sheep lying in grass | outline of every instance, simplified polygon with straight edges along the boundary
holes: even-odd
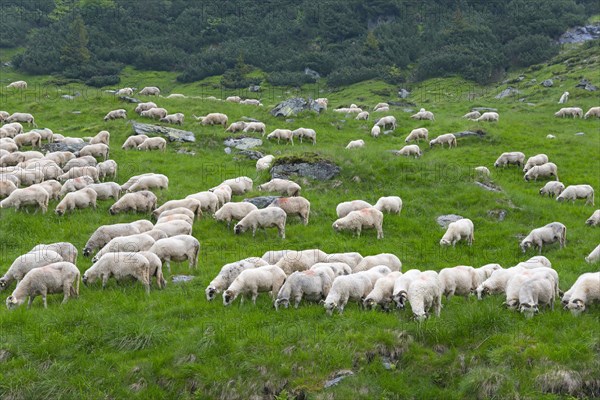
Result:
[[[363,301],[363,304],[366,309],[374,309],[378,304],[383,310],[388,311],[390,306],[393,302],[392,298],[394,285],[397,279],[403,275],[400,271],[395,271],[377,280],[372,290]]]
[[[352,272],[355,273],[365,271],[370,269],[374,267],[383,265],[388,267],[392,271],[401,271],[402,267],[402,264],[400,260],[396,255],[389,253],[381,253],[379,254],[365,257],[354,267]]]
[[[520,242],[520,248],[524,254],[529,247],[539,247],[539,253],[540,255],[544,244],[550,244],[558,241],[561,249],[565,246],[566,240],[566,228],[562,223],[554,222],[544,226],[544,227],[534,229]]]
[[[553,162],[549,162],[542,165],[538,165],[534,166],[525,173],[524,178],[525,181],[530,181],[532,178],[535,182],[540,177],[548,178],[553,176],[557,182],[558,181],[557,168],[556,164],[552,163]]]
[[[285,251],[275,263],[278,266],[288,275],[296,271],[303,271],[308,269],[317,263],[326,262],[327,254],[318,249],[308,249],[300,251],[291,251],[293,250]]]
[[[222,267],[219,273],[209,284],[205,290],[205,294],[208,301],[212,301],[219,293],[228,288],[235,279],[243,270],[253,268],[269,265],[267,262],[260,258],[255,257],[251,257],[236,262],[227,264]]]
[[[11,296],[7,297],[6,302],[7,308],[10,309],[17,307],[25,302],[25,298],[29,296],[28,307],[30,307],[34,299],[37,295],[41,295],[43,299],[44,308],[47,308],[47,294],[60,293],[64,294],[62,304],[66,303],[70,297],[78,297],[79,291],[80,272],[74,264],[63,261],[35,269],[29,272],[17,286]]]
[[[470,219],[464,218],[457,221],[453,222],[449,224],[446,232],[440,241],[440,246],[448,246],[452,245],[454,248],[458,241],[462,240],[466,240],[468,245],[471,246],[474,239],[474,227],[473,223]]]
[[[245,296],[250,296],[253,304],[256,304],[256,299],[259,292],[271,292],[271,296],[275,297],[286,279],[286,274],[278,267],[274,265],[269,265],[250,269],[245,269],[238,275],[227,289],[223,293],[223,304],[228,307],[238,296],[242,295],[242,303]]]
[[[542,165],[548,163],[548,156],[545,154],[540,154],[533,156],[528,158],[528,159],[524,166],[523,171],[525,173],[533,167]]]
[[[252,234],[254,238],[258,227],[265,228],[277,227],[280,238],[285,239],[285,228],[287,216],[286,212],[283,209],[276,207],[261,209],[252,211],[234,226],[234,234],[240,234],[251,228],[252,230]]]
[[[21,281],[26,274],[33,269],[41,267],[58,262],[64,261],[61,255],[55,251],[50,249],[37,249],[29,252],[16,258],[7,271],[0,279],[0,290],[4,290],[9,287],[12,281]]]
[[[501,154],[495,162],[493,166],[497,168],[499,167],[503,167],[510,164],[515,164],[520,167],[524,165],[525,161],[525,155],[521,152],[506,152]]]
[[[136,148],[145,141],[149,137],[146,135],[132,135],[134,136],[129,136],[123,144],[121,149],[132,149]]]
[[[429,310],[433,309],[433,313],[438,317],[440,316],[441,308],[441,298],[442,292],[438,274],[434,271],[425,271],[418,275],[411,283],[407,294],[407,298],[411,306],[414,318],[420,322],[427,318],[429,315]]]
[[[201,211],[207,211],[214,214],[218,210],[219,200],[216,194],[208,191],[203,192],[199,192],[191,195],[186,196],[186,199],[191,198],[200,201],[201,205]]]
[[[563,183],[556,181],[550,181],[545,184],[545,186],[540,189],[539,192],[540,195],[547,195],[552,198],[559,196],[565,188],[565,186]]]
[[[308,271],[294,272],[288,276],[278,292],[276,300],[274,302],[274,306],[277,311],[281,305],[288,308],[290,302],[294,302],[294,308],[298,308],[299,304],[303,298],[309,301],[313,301],[317,302],[325,299],[329,293],[333,280],[329,274],[323,270],[306,270]]]
[[[406,138],[404,143],[408,143],[413,140],[418,142],[421,139],[428,140],[428,130],[425,128],[417,128],[412,130]]]
[[[97,193],[92,188],[87,187],[74,192],[69,193],[65,195],[65,196],[57,206],[55,209],[55,213],[60,216],[64,215],[66,213],[71,212],[75,209],[81,209],[89,207],[96,209]]]
[[[402,201],[400,197],[396,196],[388,196],[386,197],[380,197],[377,202],[373,207],[377,209],[382,212],[392,213],[396,214],[400,214],[402,207]]]
[[[596,272],[594,273],[586,273],[581,275],[565,295],[569,294],[569,298],[565,308],[571,311],[572,314],[576,316],[581,314],[585,310],[586,306],[591,304],[595,301],[600,301],[600,272]],[[565,303],[565,299],[563,296],[563,304]]]
[[[301,186],[296,183],[290,180],[275,178],[270,181],[265,183],[258,186],[258,191],[275,192],[282,194],[280,195],[289,196],[297,196],[300,194]]]
[[[129,223],[123,223],[108,225],[103,225],[96,229],[96,231],[90,236],[83,249],[83,255],[87,257],[91,255],[94,251],[103,247],[115,237],[128,236],[146,232],[152,229],[153,225],[150,221],[144,220],[140,220]]]
[[[17,189],[11,192],[8,197],[0,202],[0,209],[13,207],[18,211],[21,207],[29,205],[34,205],[38,207],[42,210],[42,213],[46,213],[49,199],[49,195],[47,191],[41,187],[28,187],[30,188]]]
[[[170,261],[189,261],[189,269],[197,268],[198,256],[199,258],[200,245],[199,241],[191,235],[177,235],[167,238],[157,240],[149,249],[149,251],[155,254],[165,263],[170,274],[171,271],[170,266]]]
[[[133,193],[128,193],[124,195],[110,207],[109,211],[112,216],[120,213],[132,211],[135,212],[142,212],[146,213],[151,212],[155,209],[157,200],[156,195],[149,191],[141,191]]]
[[[590,226],[596,226],[600,225],[600,209],[598,209],[586,220],[586,224]]]
[[[148,259],[137,252],[108,252],[98,259],[83,275],[82,281],[85,285],[92,284],[100,277],[102,280],[102,288],[104,289],[110,277],[114,277],[117,281],[132,277],[140,282],[145,288],[148,294],[150,290],[150,265]]]
[[[98,261],[104,254],[112,252],[136,252],[149,250],[156,241],[149,233],[153,231],[145,231],[147,232],[126,236],[118,236],[110,240],[105,246],[100,249],[96,255],[92,258],[92,262]]]
[[[308,224],[310,212],[310,203],[306,198],[299,196],[294,197],[283,197],[275,199],[267,208],[272,207],[278,207],[284,210],[288,216],[295,215],[300,217],[304,225]]]
[[[585,256],[585,261],[590,264],[592,264],[598,262],[600,259],[600,245],[598,245],[586,258]]]
[[[337,232],[344,230],[350,230],[356,233],[359,238],[362,230],[363,229],[375,228],[377,232],[377,239],[383,239],[384,237],[382,225],[383,225],[383,213],[373,207],[369,207],[357,211],[353,211],[344,217],[338,219],[332,224],[332,228]]]
[[[213,216],[215,220],[219,221],[223,221],[227,222],[227,229],[229,229],[232,220],[237,222],[241,220],[252,211],[259,209],[253,204],[246,202],[228,202],[219,209],[216,212]]]
[[[115,109],[117,110],[113,110],[106,114],[106,115],[103,119],[105,122],[110,120],[119,119],[126,119],[127,117],[127,111],[124,109]]]
[[[422,152],[419,147],[418,145],[407,145],[405,146],[399,150],[393,152],[394,155],[401,156],[414,156],[414,158],[419,158],[422,156]]]
[[[339,203],[336,208],[336,213],[338,218],[342,218],[348,215],[350,212],[360,210],[366,208],[373,207],[365,201],[361,200],[354,200],[350,201]]]
[[[576,199],[586,199],[585,205],[591,204],[593,207],[594,203],[594,189],[589,185],[570,185],[565,188],[556,199],[558,202],[571,200],[574,205]]]

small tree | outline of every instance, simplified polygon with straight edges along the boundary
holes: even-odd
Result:
[[[66,37],[66,43],[61,50],[60,62],[65,66],[79,66],[88,63],[91,57],[90,51],[87,47],[89,41],[86,27],[82,17],[78,13],[72,23],[69,31]]]

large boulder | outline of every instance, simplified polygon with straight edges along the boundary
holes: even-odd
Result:
[[[297,115],[298,113],[309,110],[314,111],[319,113],[325,108],[311,99],[307,100],[303,98],[292,98],[284,101],[280,103],[269,112],[274,116],[278,117],[279,116],[285,117]]]
[[[548,79],[544,80],[541,84],[543,85],[541,86],[548,87],[552,87],[553,85],[553,80],[551,79]]]
[[[584,89],[588,91],[596,91],[597,89],[597,87],[593,85],[586,79],[582,79],[575,87]]]
[[[248,137],[231,138],[227,138],[224,142],[224,146],[233,147],[239,150],[246,150],[252,148],[257,147],[262,145],[262,140],[256,138]]]
[[[494,97],[497,99],[502,99],[516,94],[520,94],[521,93],[519,90],[512,87],[509,87],[505,89],[497,95]]]
[[[193,132],[181,130],[169,127],[149,124],[141,123],[132,120],[131,123],[135,134],[140,135],[142,134],[151,136],[152,135],[159,134],[167,137],[168,141],[191,142],[195,142],[195,136]]]
[[[331,179],[340,173],[340,167],[328,160],[323,159],[313,154],[307,154],[303,156],[295,156],[279,158],[270,171],[272,178],[290,179],[291,176],[296,175],[322,181]]]
[[[600,24],[596,24],[594,25],[580,26],[569,30],[562,35],[560,37],[558,40],[559,44],[572,43],[578,43],[596,39],[600,38]]]
[[[73,144],[66,144],[59,142],[54,142],[50,143],[42,144],[41,149],[42,153],[51,152],[65,151],[73,153],[79,152],[83,147],[90,144],[86,142]]]

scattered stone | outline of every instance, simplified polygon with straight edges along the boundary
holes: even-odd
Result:
[[[522,75],[517,78],[517,82],[520,82],[524,80],[525,78],[526,77]]]
[[[80,111],[72,111],[71,114],[75,114],[78,115],[83,113]]]
[[[313,179],[322,181],[331,179],[339,174],[341,169],[331,161],[325,160],[303,160],[302,158],[292,157],[284,159],[279,159],[274,167],[272,167],[270,171],[272,178],[290,179],[290,175],[295,175],[312,178]]]
[[[311,76],[315,80],[320,78],[320,74],[318,72],[307,67],[306,67],[304,71],[305,75],[307,75]]]
[[[144,134],[145,135],[161,134],[167,137],[169,141],[190,142],[195,142],[195,136],[193,132],[181,130],[169,127],[142,123],[139,123],[133,120],[130,120],[135,134],[138,135]]]
[[[487,213],[488,216],[496,219],[500,222],[504,221],[507,214],[507,211],[503,209],[495,209],[493,210],[489,210]]]
[[[245,150],[259,146],[263,143],[261,139],[254,138],[248,137],[240,137],[238,138],[229,138],[224,141],[224,145],[229,147],[233,147],[239,150]]]
[[[548,79],[544,80],[541,84],[543,85],[541,86],[548,87],[552,87],[553,85],[553,80],[551,79]]]
[[[361,178],[358,176],[353,176],[351,180],[356,183],[360,183],[361,182]]]
[[[285,122],[287,123],[291,123],[295,121],[295,119],[293,119],[289,118],[291,119],[286,119]]]
[[[248,198],[244,199],[243,202],[247,202],[253,204],[260,209],[267,207],[270,204],[276,199],[280,197],[281,196],[259,196],[261,197]]]
[[[224,152],[227,154],[231,154],[232,151],[230,147],[225,147]]]
[[[349,376],[353,376],[355,374],[350,370],[340,370],[333,375],[333,378],[325,382],[324,387],[324,388],[328,388],[336,385],[344,379]]]
[[[583,136],[586,134],[583,132],[579,132],[574,134],[576,135],[574,136]]]
[[[172,277],[172,281],[173,283],[188,282],[194,279],[195,278],[194,276],[182,275],[175,275],[173,276]]]
[[[495,112],[499,111],[495,108],[483,107],[474,107],[470,109],[472,110],[470,111],[475,111],[484,112],[488,111],[491,112]]]
[[[394,133],[394,131],[392,130],[387,130],[382,133],[385,135],[386,135]]]
[[[534,78],[530,80],[530,84],[531,82],[532,84],[537,82],[537,79]]]
[[[303,98],[291,98],[280,103],[269,112],[274,116],[279,117],[277,116],[288,117],[294,115],[296,115],[301,112],[311,110],[319,113],[325,109],[324,107],[313,100],[312,99],[306,100]]]
[[[568,30],[568,31],[561,35],[558,41],[559,44],[572,43],[578,43],[596,39],[600,38],[600,27],[599,23],[594,25],[589,25],[576,27]]]
[[[406,113],[414,113],[414,109],[408,108],[403,108],[402,111]]]
[[[583,79],[574,87],[578,88],[582,88],[588,91],[596,91],[597,89],[597,87],[593,85],[586,79]]]
[[[555,135],[549,134],[545,137],[548,139],[555,139]]]
[[[252,122],[262,122],[256,119],[245,116],[244,117],[243,115],[242,120]]]
[[[525,98],[521,98],[517,100],[520,102],[525,102],[526,99]]]
[[[391,361],[386,357],[382,357],[382,364],[385,370],[392,370],[396,368],[395,364],[391,363]]]
[[[119,96],[119,100],[131,103],[141,103],[141,100],[140,100],[136,98],[125,96]]]
[[[84,146],[89,144],[85,142],[81,143],[70,144],[66,144],[59,142],[54,142],[52,143],[47,143],[42,145],[41,149],[42,153],[51,152],[63,151],[67,151],[73,153],[80,151]]]
[[[4,349],[0,349],[0,363],[8,361],[11,357],[12,355],[9,351]]]
[[[260,92],[261,90],[261,86],[259,85],[251,85],[248,90],[251,92]]]
[[[447,215],[442,215],[436,218],[436,222],[443,228],[447,228],[450,223],[457,221],[464,218],[462,216],[454,214],[449,214]]]
[[[182,148],[177,151],[177,154],[184,154],[193,156],[196,155],[196,152],[186,149]]]
[[[453,135],[457,138],[465,137],[470,136],[476,136],[481,138],[487,135],[487,132],[486,132],[482,130],[477,130],[475,131],[465,131],[453,133]]]
[[[257,160],[265,156],[260,152],[252,150],[243,150],[238,153],[238,154],[243,155],[250,159],[255,160]]]
[[[489,181],[482,182],[480,181],[475,181],[475,184],[486,190],[494,192],[502,192],[501,188]]]
[[[522,93],[519,90],[512,87],[509,87],[505,89],[497,95],[494,97],[497,99],[502,99],[513,95],[520,94]]]
[[[75,98],[75,96],[67,95],[63,95],[60,97],[66,100],[74,100]]]
[[[403,88],[398,91],[398,96],[403,99],[406,99],[410,94],[410,92]]]

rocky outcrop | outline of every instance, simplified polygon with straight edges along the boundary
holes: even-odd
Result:
[[[195,142],[195,137],[194,133],[169,127],[149,124],[141,123],[131,120],[131,123],[135,134],[138,135],[144,134],[150,136],[158,134],[165,136],[169,141],[188,142]]]
[[[558,40],[558,44],[573,43],[579,43],[600,38],[600,24],[596,24],[594,25],[589,25],[577,27],[571,29],[564,33]]]
[[[81,150],[85,146],[89,144],[86,142],[82,143],[70,144],[66,144],[59,142],[55,142],[51,143],[42,144],[41,149],[42,153],[50,152],[65,151],[75,153]]]
[[[309,155],[306,157],[287,157],[281,158],[276,161],[276,165],[272,167],[270,171],[272,178],[290,179],[291,176],[296,175],[322,181],[331,179],[340,173],[340,167],[330,161]]]
[[[241,137],[237,138],[228,138],[224,141],[224,145],[226,146],[235,148],[239,150],[246,150],[252,148],[257,147],[262,145],[262,140],[256,138],[246,137]]]
[[[436,218],[436,222],[443,228],[447,228],[450,223],[463,219],[463,217],[459,215],[451,214],[447,214],[449,215],[442,215]]]
[[[287,117],[296,115],[301,112],[311,110],[319,113],[324,110],[324,107],[313,100],[312,99],[306,100],[303,98],[291,98],[280,103],[271,110],[270,112],[273,116],[280,117],[278,116]]]

